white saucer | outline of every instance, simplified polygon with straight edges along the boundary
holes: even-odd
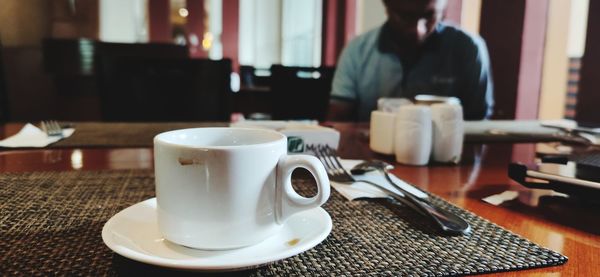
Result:
[[[332,222],[328,213],[319,207],[296,214],[289,218],[278,233],[259,244],[239,249],[220,251],[197,250],[178,245],[165,240],[159,232],[156,217],[156,199],[152,198],[136,204],[123,210],[112,217],[103,227],[102,236],[104,243],[113,251],[125,257],[141,262],[164,267],[188,270],[198,270],[215,271],[236,270],[259,266],[295,255],[314,247],[325,239],[332,230]]]

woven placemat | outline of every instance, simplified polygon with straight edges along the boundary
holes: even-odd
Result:
[[[202,127],[217,127],[228,126],[228,123],[206,122],[163,122],[141,123],[123,123],[101,122],[82,122],[73,124],[76,130],[71,137],[62,140],[48,146],[50,148],[79,147],[152,147],[154,136],[162,132],[179,129]]]
[[[316,247],[296,256],[256,269],[235,273],[241,275],[265,276],[280,275],[286,276],[327,275],[455,275],[507,271],[563,264],[568,259],[557,253],[541,247],[465,210],[456,207],[435,196],[432,197],[438,205],[458,213],[472,224],[473,230],[469,236],[443,236],[435,232],[435,228],[413,211],[387,200],[348,202],[335,191],[324,207],[333,218],[333,231],[326,240]],[[4,174],[0,177],[0,237],[0,275],[125,275],[150,273],[185,274],[132,261],[111,252],[101,241],[101,229],[108,219],[122,209],[154,196],[154,183],[153,172],[148,170],[124,170],[120,171],[93,171],[47,172]],[[314,190],[313,181],[297,179],[294,185],[304,194],[309,194]]]

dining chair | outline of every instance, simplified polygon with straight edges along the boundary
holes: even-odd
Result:
[[[104,121],[224,121],[229,119],[230,113],[230,100],[232,92],[230,87],[231,61],[227,59],[223,60],[160,58],[125,57],[117,59],[103,59],[98,75],[102,116]]]
[[[97,50],[97,46],[99,42],[91,39],[83,38],[44,38],[41,43],[44,71],[49,74],[62,77],[64,76],[73,77],[90,76],[94,74],[94,58]]]
[[[182,59],[189,58],[189,52],[187,47],[170,43],[127,43],[97,42],[96,57],[97,62],[101,62],[106,59],[115,59],[127,57],[154,58],[180,58]]]
[[[316,68],[306,67],[289,67],[281,65],[273,65],[271,68],[271,86],[273,114],[273,119],[280,120],[305,119],[316,119],[321,121],[326,119],[331,88],[331,84],[335,68],[331,67],[320,67]]]
[[[240,65],[240,74],[242,86],[249,87],[261,87],[265,88],[271,86],[271,74],[269,68],[257,68],[253,66],[247,65]]]
[[[254,74],[254,70],[255,70],[253,66],[245,65],[240,65],[239,69],[240,73],[240,77],[241,83],[242,86],[251,87],[255,86]]]

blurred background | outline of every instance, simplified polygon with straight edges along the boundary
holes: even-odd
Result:
[[[383,4],[376,0],[0,0],[0,120],[5,121],[29,121],[52,119],[79,121],[210,120],[228,120],[230,113],[240,113],[246,116],[265,114],[274,119],[309,118],[323,119],[332,78],[338,56],[346,43],[357,35],[379,26],[387,19]],[[600,3],[587,0],[449,0],[445,21],[482,36],[488,44],[495,84],[495,119],[548,119],[575,118],[586,121],[600,117],[595,104],[600,102],[599,56],[600,38]],[[316,112],[306,114],[306,106],[295,111],[304,101],[306,105],[315,104]],[[168,104],[176,107],[168,111],[173,117],[160,115],[160,109]],[[188,112],[200,106],[206,113]],[[135,81],[123,76],[135,76]]]

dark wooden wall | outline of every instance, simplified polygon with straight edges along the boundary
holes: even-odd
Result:
[[[577,98],[576,115],[576,119],[580,121],[600,123],[600,1],[589,1],[589,10],[587,32],[585,52],[581,62],[580,85]]]
[[[486,41],[489,51],[492,67],[496,105],[493,117],[497,119],[533,119],[537,118],[538,105],[541,86],[542,69],[548,6],[548,0],[487,0],[482,2],[482,6],[480,26],[480,34]]]
[[[495,103],[494,118],[507,119],[514,118],[516,111],[517,92],[519,77],[519,69],[522,38],[522,33],[525,11],[525,1],[521,0],[487,0],[482,2],[482,9],[480,25],[480,34],[485,40],[487,44],[490,56],[494,81],[495,99]]]

